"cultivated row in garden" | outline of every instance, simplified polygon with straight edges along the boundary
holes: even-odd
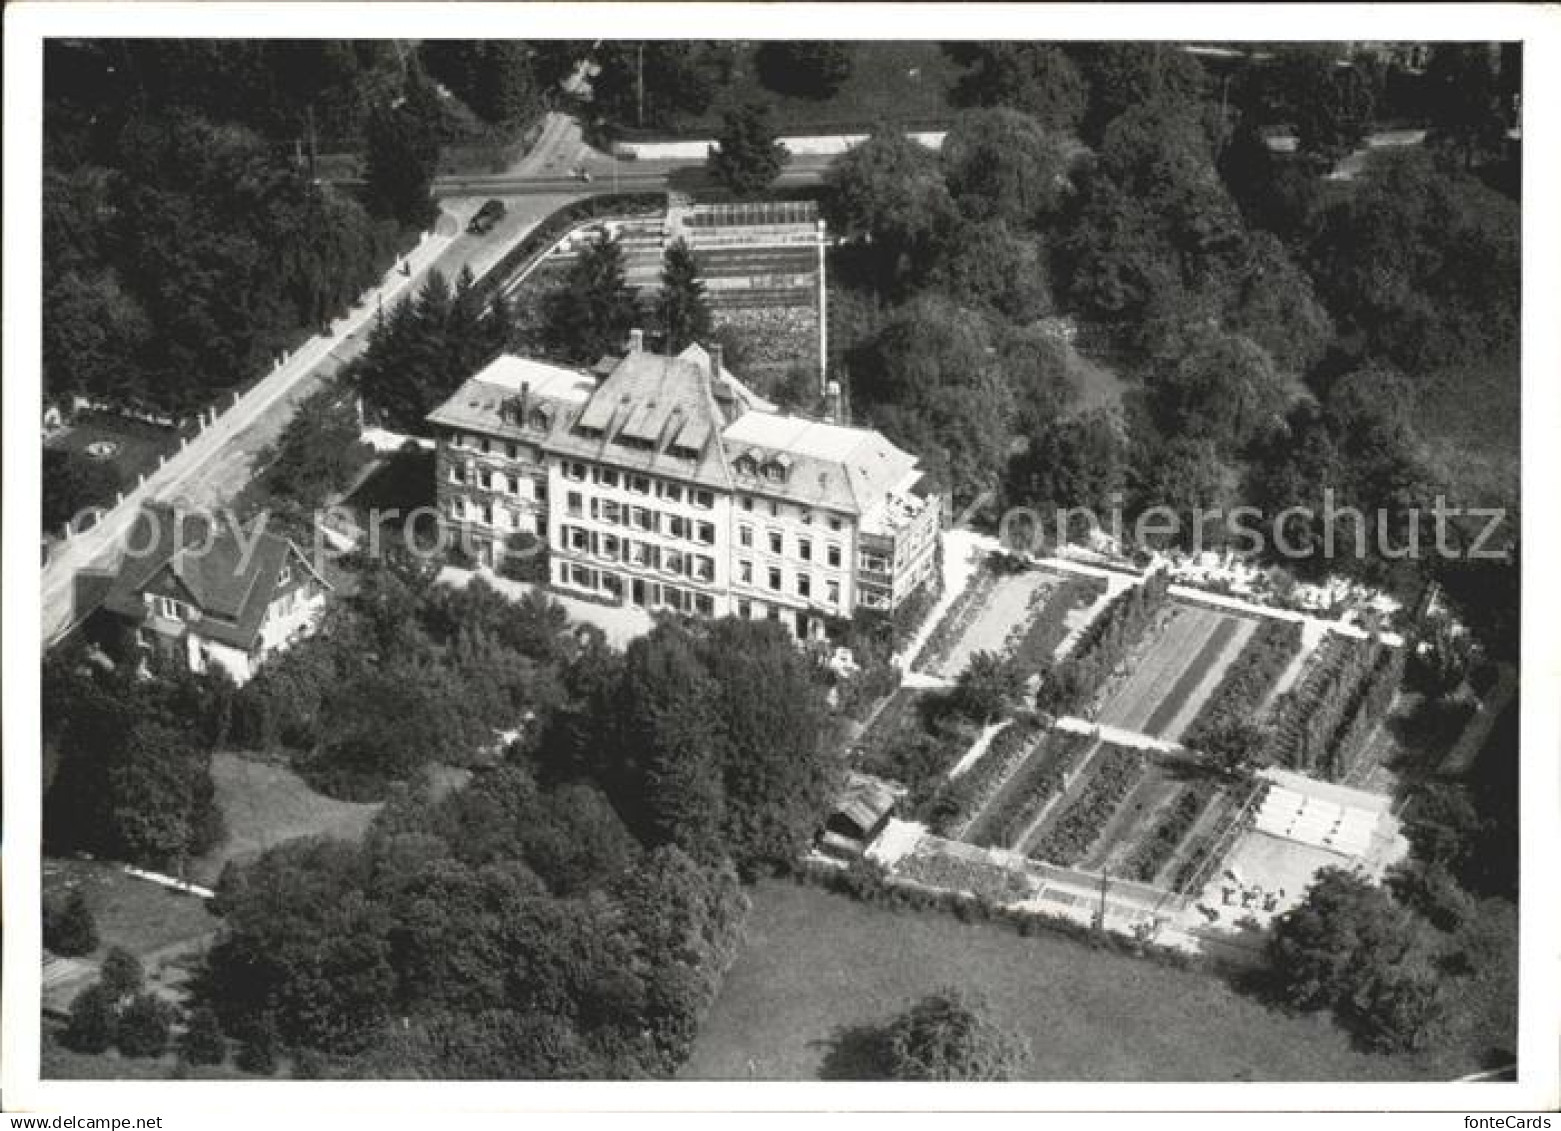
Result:
[[[1123,870],[1128,878],[1150,884],[1171,861],[1182,843],[1219,790],[1218,784],[1212,778],[1203,778],[1188,784],[1156,819],[1134,848]]]
[[[1276,712],[1278,720],[1267,752],[1270,760],[1302,773],[1339,781],[1349,772],[1366,749],[1372,732],[1387,712],[1403,675],[1404,649],[1385,646],[1379,639],[1361,640],[1330,633],[1318,650],[1299,684],[1283,696]]]
[[[1181,739],[1182,744],[1194,749],[1204,749],[1209,739],[1233,726],[1256,721],[1260,708],[1302,648],[1302,626],[1300,622],[1265,618],[1229,668]]]
[[[1056,715],[1078,713],[1094,698],[1106,680],[1128,656],[1135,645],[1169,602],[1169,577],[1162,572],[1147,577],[1140,585],[1126,589],[1110,602],[1083,632],[1069,655],[1055,664],[1044,680],[1038,701],[1041,709]]]
[[[1052,822],[1028,853],[1034,858],[1070,867],[1084,858],[1124,800],[1140,782],[1147,771],[1147,759],[1140,750],[1106,744],[1091,764],[1087,781],[1077,795]]]
[[[1053,798],[1065,791],[1073,775],[1096,743],[1090,736],[1057,729],[1048,730],[969,827],[966,839],[978,846],[1020,848],[1020,840]]]

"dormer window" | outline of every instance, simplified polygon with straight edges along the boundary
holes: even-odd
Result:
[[[291,563],[284,562],[281,567],[278,575],[277,582],[280,585],[284,585],[290,582],[292,578]]]
[[[529,420],[529,425],[533,430],[546,432],[550,426],[550,418],[548,413],[544,409],[538,408],[531,412]]]
[[[750,457],[745,455],[738,459],[736,465],[736,469],[739,475],[750,477],[756,475],[756,462]]]
[[[785,469],[777,462],[771,462],[764,464],[763,471],[763,475],[766,480],[770,482],[777,483],[783,482],[785,478]]]

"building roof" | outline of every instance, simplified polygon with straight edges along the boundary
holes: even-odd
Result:
[[[884,781],[869,775],[854,772],[849,775],[846,785],[837,799],[834,813],[843,817],[864,834],[870,832],[893,808],[897,800],[896,792]]]
[[[587,402],[598,384],[588,373],[507,355],[500,357],[460,387],[457,391],[426,418],[435,425],[517,439],[537,440],[553,433],[568,421],[573,410]]]
[[[723,437],[733,460],[737,485],[760,493],[773,494],[808,505],[865,515],[879,508],[888,494],[918,478],[916,458],[892,444],[880,432],[771,412],[749,412],[727,427]],[[774,460],[785,472],[780,482],[764,477],[764,466]],[[742,457],[750,457],[755,474],[743,474],[749,464]]]
[[[103,604],[111,611],[140,620],[147,615],[145,594],[175,597],[197,608],[203,616],[189,627],[198,634],[247,651],[256,642],[267,608],[279,589],[282,564],[294,560],[311,573],[315,572],[292,541],[264,532],[235,535],[231,525],[214,522],[209,516],[154,503],[143,506],[125,542],[127,550]]]

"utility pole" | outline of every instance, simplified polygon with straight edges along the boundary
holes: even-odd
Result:
[[[644,121],[644,86],[643,67],[644,45],[641,41],[637,46],[637,77],[636,81],[637,91],[637,125],[643,129]]]
[[[1107,896],[1109,881],[1109,873],[1103,871],[1101,877],[1100,902],[1097,918],[1096,926],[1098,930],[1104,931],[1106,922],[1107,902]]]
[[[313,104],[310,102],[307,108],[307,116],[309,147],[308,170],[310,182],[314,183],[317,179],[317,139]]]

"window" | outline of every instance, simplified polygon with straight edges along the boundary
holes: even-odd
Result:
[[[770,589],[779,592],[782,588],[782,574],[780,569],[771,567],[768,571],[768,585]]]
[[[693,575],[696,580],[707,582],[714,580],[714,559],[703,555],[695,555],[693,559]]]
[[[616,488],[619,484],[619,476],[616,470],[608,468],[600,468],[595,470],[596,481],[605,487]]]
[[[680,574],[684,572],[684,555],[678,551],[668,550],[663,554],[662,568],[671,573]]]
[[[800,597],[807,598],[811,596],[811,580],[810,576],[804,573],[797,576],[797,592]]]
[[[286,584],[291,581],[292,575],[291,564],[285,561],[280,568],[277,579],[277,584],[280,585]]]
[[[739,579],[742,583],[751,584],[753,580],[753,563],[749,560],[739,560]]]
[[[519,457],[519,451],[518,447],[515,443],[511,442],[506,444],[506,455],[509,460],[517,460]]]
[[[837,517],[831,517],[829,520],[829,526],[832,531],[839,531],[842,526],[841,520]]]
[[[586,476],[585,464],[578,462],[566,462],[563,466],[563,473],[566,478],[579,482],[585,480]]]
[[[467,481],[466,470],[464,466],[456,464],[452,464],[450,471],[450,479],[452,483],[464,485]]]
[[[705,616],[709,616],[713,615],[714,609],[713,600],[711,596],[701,593],[694,596],[695,611],[700,615]]]
[[[663,497],[672,502],[681,502],[683,497],[683,490],[681,486],[676,484],[661,484],[661,492]]]
[[[767,620],[775,621],[780,621],[780,610],[778,606],[769,606],[766,611]]]
[[[156,597],[154,600],[157,614],[167,619],[182,620],[187,619],[184,614],[185,607],[182,602],[166,597]]]
[[[812,521],[812,511],[803,508],[799,513],[800,522],[806,525],[811,525]]]
[[[623,584],[621,578],[615,574],[605,572],[601,573],[601,586],[604,591],[616,597],[621,597]]]
[[[491,454],[491,443],[488,437],[482,437],[480,445],[480,449],[483,454]]]
[[[547,431],[549,426],[549,416],[544,410],[538,409],[532,412],[530,416],[530,426],[533,430],[542,431]]]
[[[834,605],[838,605],[840,601],[840,584],[836,581],[828,581],[826,584],[826,598],[829,604]]]
[[[768,504],[769,514],[773,517],[779,516],[780,512],[778,504],[772,500]]]
[[[589,549],[589,534],[585,529],[577,527],[566,527],[569,548],[574,551],[585,552]]]
[[[690,524],[689,520],[677,515],[669,515],[668,520],[668,532],[671,537],[680,539],[687,538]]]
[[[765,465],[763,470],[764,478],[768,481],[776,483],[782,482],[785,477],[784,469],[778,463],[770,463]]]
[[[798,538],[798,553],[801,558],[806,561],[811,561],[812,557],[811,540],[806,538]]]
[[[620,506],[617,502],[603,499],[601,503],[600,514],[602,521],[619,525],[622,521],[622,512]]]
[[[584,496],[579,492],[570,491],[567,496],[567,510],[570,515],[578,517],[584,514]]]
[[[714,495],[710,490],[693,490],[691,497],[693,505],[701,509],[711,509],[714,504]]]
[[[649,509],[641,507],[632,507],[632,523],[635,528],[649,532],[656,532],[659,528],[658,513]]]
[[[749,526],[744,525],[739,527],[739,542],[742,547],[749,548],[753,547],[753,528]]]
[[[582,588],[595,589],[595,571],[575,564],[571,569],[571,579],[574,584]]]
[[[645,543],[637,541],[630,541],[626,543],[628,552],[627,559],[631,565],[646,566],[648,559],[648,548]]]
[[[548,490],[546,482],[538,480],[533,482],[533,497],[538,502],[546,502],[548,495]]]
[[[751,619],[752,615],[752,603],[747,600],[738,600],[737,605],[738,615],[744,619]]]
[[[479,486],[483,489],[492,489],[492,477],[490,472],[485,468],[479,470],[477,476]]]
[[[750,457],[744,456],[739,458],[736,464],[736,470],[739,475],[748,476],[754,476],[756,469],[755,461]]]
[[[493,526],[493,509],[492,504],[488,502],[484,502],[481,506],[481,510],[482,522],[486,525]]]
[[[771,530],[768,534],[770,553],[778,555],[783,554],[783,535],[778,531]]]
[[[876,554],[863,554],[861,560],[862,568],[870,572],[885,573],[889,572],[889,563],[883,556]]]
[[[715,541],[715,528],[713,524],[706,522],[701,522],[697,524],[697,541],[706,545],[713,545]]]
[[[650,493],[650,482],[648,478],[644,476],[635,475],[628,478],[628,489],[633,493],[642,495],[646,495]]]
[[[840,568],[842,561],[842,554],[841,547],[837,544],[829,544],[826,549],[827,563],[831,568]]]
[[[744,511],[751,512],[754,508],[754,502],[752,496],[741,496],[741,506]]]
[[[600,556],[606,557],[615,560],[620,556],[620,540],[617,536],[610,534],[605,534],[600,537]]]

